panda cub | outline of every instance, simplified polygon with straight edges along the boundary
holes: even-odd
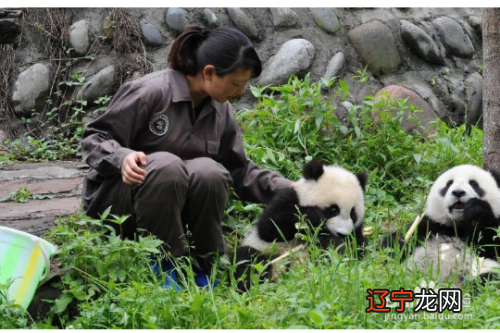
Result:
[[[313,160],[305,165],[303,171],[303,177],[288,188],[278,191],[265,209],[256,226],[244,240],[241,246],[237,248],[236,255],[237,268],[234,277],[239,280],[238,289],[242,291],[250,287],[250,268],[253,262],[261,262],[266,266],[271,260],[286,252],[300,243],[295,237],[298,231],[296,226],[300,219],[300,215],[304,216],[311,228],[318,232],[318,240],[321,246],[326,247],[330,245],[338,246],[344,244],[348,237],[354,236],[357,246],[362,246],[365,242],[362,232],[363,228],[364,203],[363,194],[367,180],[367,173],[354,174],[340,167],[332,166],[324,166],[321,162]],[[272,265],[268,265],[266,271],[261,275],[261,280],[265,277],[272,277],[273,269]],[[246,277],[240,280],[242,276]]]
[[[413,254],[403,252],[404,256],[409,256],[408,261],[410,269],[428,272],[430,268],[434,274],[438,272],[440,280],[446,280],[453,274],[457,274],[460,281],[466,277],[479,278],[483,281],[500,272],[497,258],[500,253],[500,240],[496,236],[496,230],[500,225],[500,174],[494,171],[486,171],[476,166],[468,165],[460,165],[449,170],[440,175],[431,188],[426,204],[426,213],[415,232],[417,241]],[[399,239],[400,246],[404,245],[404,239]],[[390,237],[394,242],[396,232]]]

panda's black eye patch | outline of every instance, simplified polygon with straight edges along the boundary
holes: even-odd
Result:
[[[340,214],[340,209],[338,205],[331,205],[331,206],[325,209],[325,214],[327,217],[328,218],[334,217]]]
[[[446,184],[446,186],[445,187],[441,189],[439,193],[444,197],[446,194],[451,185],[453,184],[453,180],[449,180]]]
[[[353,222],[354,223],[358,222],[357,221],[357,215],[355,209],[355,208],[354,206],[351,210],[350,215],[351,219]]]
[[[482,197],[484,196],[485,192],[479,185],[477,181],[473,180],[470,180],[469,183],[470,185],[479,196]]]

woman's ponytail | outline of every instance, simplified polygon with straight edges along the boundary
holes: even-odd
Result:
[[[217,75],[221,77],[225,75],[233,73],[241,68],[252,70],[252,77],[258,77],[262,70],[262,65],[260,60],[248,37],[238,30],[229,28],[219,28],[212,31],[193,25],[188,25],[186,29],[173,43],[168,59],[170,67],[187,75],[193,76],[200,73],[203,68],[208,65],[214,66]]]
[[[168,61],[173,69],[180,71],[187,75],[196,75],[199,71],[197,57],[197,50],[205,38],[209,35],[209,31],[200,27],[192,25],[188,25],[185,30],[174,42],[168,57]]]

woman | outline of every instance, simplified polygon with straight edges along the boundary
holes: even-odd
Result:
[[[165,242],[165,250],[175,257],[190,255],[200,257],[210,254],[224,254],[227,249],[220,226],[231,185],[241,200],[267,204],[277,189],[289,186],[290,181],[266,170],[261,170],[246,157],[239,128],[229,101],[244,92],[246,81],[261,74],[261,61],[246,35],[234,29],[220,28],[210,32],[198,27],[190,26],[175,40],[168,58],[170,68],[149,74],[138,80],[125,84],[118,90],[105,114],[87,126],[82,142],[83,158],[91,168],[84,181],[83,205],[88,215],[96,218],[111,205],[111,214],[131,215],[122,227],[126,237],[131,238],[136,227],[147,230]],[[164,270],[169,270],[172,266],[168,262],[162,264]],[[202,281],[206,268],[197,273]]]

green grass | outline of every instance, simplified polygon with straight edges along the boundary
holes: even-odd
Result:
[[[65,294],[53,304],[50,316],[43,318],[31,318],[21,309],[0,300],[0,328],[51,328],[53,318],[59,318],[63,327],[86,328],[387,328],[499,328],[500,290],[496,282],[481,286],[470,280],[463,284],[463,293],[471,294],[471,307],[464,308],[461,315],[468,319],[445,319],[385,320],[385,314],[364,312],[369,305],[367,289],[414,290],[423,280],[436,282],[436,289],[452,287],[455,280],[437,281],[432,274],[412,272],[396,259],[399,254],[378,247],[381,238],[388,230],[401,229],[422,212],[425,197],[433,181],[446,168],[465,163],[482,165],[482,131],[474,127],[467,130],[465,126],[450,127],[443,122],[435,121],[436,134],[428,137],[415,133],[405,133],[400,124],[404,112],[418,112],[404,100],[376,101],[371,97],[350,109],[351,127],[343,126],[334,115],[329,100],[321,95],[321,86],[306,80],[294,80],[283,86],[269,90],[253,88],[253,93],[260,100],[256,108],[239,113],[239,120],[245,133],[245,144],[249,156],[262,167],[272,169],[291,179],[297,179],[304,164],[312,158],[343,166],[353,171],[368,171],[370,176],[365,198],[366,207],[365,224],[373,228],[365,257],[360,260],[339,253],[333,248],[325,250],[309,244],[307,259],[280,273],[278,282],[256,285],[247,293],[239,294],[229,282],[235,267],[229,255],[222,257],[214,275],[222,281],[217,289],[198,289],[190,273],[183,278],[183,292],[162,289],[150,269],[146,257],[156,252],[160,241],[150,237],[144,237],[135,242],[120,240],[118,236],[105,234],[104,219],[111,219],[120,224],[121,218],[104,215],[101,220],[93,220],[78,213],[61,221],[45,238],[59,245],[61,250],[54,260],[59,262],[65,273],[61,284]],[[226,238],[230,248],[234,248],[260,215],[263,206],[230,201],[225,216]],[[336,98],[350,98],[346,85],[339,82]],[[176,262],[178,267],[189,272],[190,261],[184,257]],[[370,116],[374,112],[380,113],[381,123],[375,123]],[[295,262],[292,256],[281,263]],[[412,315],[412,308],[402,314]]]

